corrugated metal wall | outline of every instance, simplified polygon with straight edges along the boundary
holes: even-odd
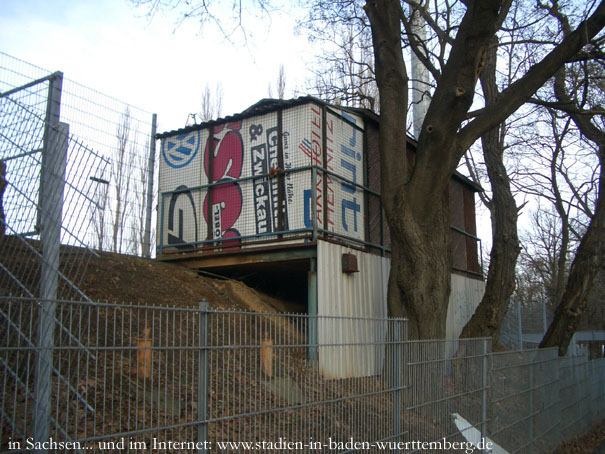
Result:
[[[318,314],[322,316],[386,318],[387,314],[387,289],[390,265],[389,259],[366,253],[343,246],[318,240],[317,255]],[[319,365],[323,375],[330,378],[357,377],[375,375],[381,372],[384,359],[384,349],[371,345],[369,346],[352,346],[339,349],[327,349],[319,352]],[[319,344],[347,344],[384,342],[387,334],[387,325],[382,330],[379,323],[368,324],[356,319],[341,320],[337,323],[331,323],[329,319],[321,319],[318,328],[318,336]],[[348,274],[342,272],[342,257],[343,253],[351,253],[357,257],[359,272]]]
[[[485,290],[485,281],[470,278],[455,274],[451,274],[451,290],[447,316],[446,335],[446,339],[457,339],[461,333],[462,329],[471,317],[482,298]]]
[[[318,240],[317,260],[318,314],[322,316],[347,317],[374,317],[381,318],[387,316],[387,294],[390,259],[366,253],[343,246]],[[323,375],[332,378],[368,376],[380,373],[383,364],[385,352],[381,349],[364,346],[353,346],[338,350],[338,355],[319,350],[319,365]],[[451,292],[447,318],[446,339],[457,339],[463,327],[473,314],[483,295],[486,282],[479,280],[452,274],[451,279]],[[352,319],[346,322],[333,323],[324,319],[318,325],[318,339],[320,344],[342,343],[347,344],[383,342],[387,335],[386,323],[383,329],[376,329],[379,325],[363,325]],[[351,253],[357,257],[360,272],[348,274],[342,272],[342,256],[346,253]]]

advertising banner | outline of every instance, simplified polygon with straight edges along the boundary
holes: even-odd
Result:
[[[172,134],[162,140],[160,167],[161,216],[159,217],[162,247],[179,246],[212,240],[219,241],[222,248],[237,248],[254,241],[277,239],[277,234],[302,229],[312,230],[314,215],[318,228],[360,240],[364,240],[364,192],[354,184],[363,185],[363,147],[361,119],[342,112],[327,110],[313,103],[287,108],[281,112],[281,157],[279,148],[278,111],[200,130]],[[297,170],[314,164],[335,174],[318,171],[314,201],[310,169]]]

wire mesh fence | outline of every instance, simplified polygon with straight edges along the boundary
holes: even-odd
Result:
[[[269,314],[208,310],[206,302],[192,308],[54,301],[56,325],[52,355],[52,384],[49,406],[49,439],[37,440],[32,436],[36,419],[36,396],[32,393],[42,349],[37,346],[37,324],[45,308],[38,299],[4,297],[0,299],[0,379],[3,391],[0,398],[0,451],[25,452],[43,440],[51,450],[76,449],[89,452],[150,450],[241,452],[245,450],[304,452],[323,450],[330,452],[386,451],[429,452],[456,449],[477,449],[480,443],[493,443],[510,453],[547,453],[561,440],[583,432],[602,418],[605,405],[605,359],[588,361],[585,357],[558,358],[555,350],[491,353],[489,338],[459,341],[407,341],[405,320],[310,316],[299,314]]]
[[[29,391],[34,388],[36,365],[41,350],[37,347],[37,324],[44,308],[38,300],[9,298],[0,301],[0,333],[2,340],[0,351],[0,366],[3,388],[1,411],[2,425],[0,437],[3,450],[19,447],[27,451],[29,442],[54,440],[60,448],[77,441],[76,447],[81,450],[92,448],[101,452],[103,448],[126,442],[131,446],[169,440],[192,440],[197,438],[197,414],[200,349],[199,338],[199,309],[155,308],[139,306],[96,304],[57,301],[55,312],[56,325],[53,349],[52,390],[49,408],[50,416],[49,439],[36,441],[32,436],[38,415],[34,412],[36,397]]]
[[[550,452],[559,442],[560,421],[559,416],[559,400],[552,397],[558,395],[560,365],[556,349],[496,353],[491,356],[491,380],[490,398],[492,405],[490,409],[490,433],[496,443],[507,448],[508,452]]]
[[[0,160],[2,164],[0,179],[2,183],[0,219],[1,238],[0,245],[0,286],[5,295],[39,296],[49,298],[86,298],[78,288],[92,252],[88,246],[91,221],[88,214],[94,204],[94,193],[90,182],[105,171],[108,162],[81,143],[70,132],[68,125],[57,121],[55,111],[59,108],[53,95],[60,92],[61,74],[55,74],[40,80],[26,88],[4,93],[0,96]],[[36,103],[32,105],[32,99],[38,97],[41,91],[46,93],[46,111],[42,116]],[[58,276],[59,284],[51,284],[50,271]],[[57,288],[47,293],[49,285]],[[66,245],[60,253],[59,244]]]
[[[538,348],[539,343],[546,331],[553,317],[552,311],[546,306],[542,304],[524,304],[518,301],[511,301],[501,328],[500,342],[507,347],[515,350],[534,349]]]
[[[312,317],[301,315],[274,316],[237,312],[210,312],[210,381],[209,434],[214,443],[232,442],[233,453],[237,444],[285,441],[298,443],[303,452],[311,451],[317,442],[324,449],[327,442],[344,448],[335,450],[346,452],[346,444],[351,439],[370,442],[390,439],[393,433],[394,395],[402,392],[404,380],[403,375],[397,387],[381,373],[389,362],[384,353],[385,345],[401,345],[393,340],[396,330],[405,330],[405,322],[401,320],[343,318],[339,317]],[[308,333],[317,330],[318,343],[308,343]],[[348,337],[330,334],[348,332]],[[345,358],[355,358],[355,365]]]
[[[458,341],[434,340],[406,342],[405,353],[409,387],[406,394],[407,422],[410,441],[421,441],[433,443],[464,443],[471,439],[478,442],[482,433],[485,437],[485,425],[487,421],[487,412],[488,371],[486,362],[491,348],[489,339],[466,339]],[[418,445],[411,448],[408,452],[419,452],[426,451],[425,447]]]
[[[563,357],[560,371],[561,375],[560,389],[561,403],[560,415],[561,421],[561,438],[566,439],[581,435],[583,426],[594,424],[596,419],[593,406],[596,401],[603,405],[603,384],[602,380],[600,389],[593,387],[594,380],[592,368],[602,366],[599,362],[587,361],[584,356],[574,357]]]
[[[146,256],[152,254],[155,243],[156,202],[154,196],[157,186],[157,173],[155,169],[155,142],[152,138],[156,128],[156,116],[64,77],[60,94],[56,107],[57,120],[69,124],[69,133],[72,138],[92,153],[104,159],[108,163],[102,172],[97,172],[92,180],[87,180],[87,188],[92,192],[95,202],[86,215],[90,222],[79,241],[88,243],[96,249]],[[48,89],[46,84],[33,82],[51,78],[52,72],[0,52],[0,95],[20,87],[24,87],[19,94],[19,102],[27,108],[28,115],[5,113],[7,119],[3,126],[15,130],[34,146],[35,138],[40,142],[36,149],[41,149],[42,138],[28,119],[31,115],[48,122]],[[9,167],[6,174],[18,173],[31,176],[33,170],[28,173],[21,169]],[[82,166],[78,155],[69,155],[69,162],[76,166]],[[35,223],[30,216],[23,222]],[[24,160],[22,166],[28,165]],[[30,168],[36,167],[30,163]]]

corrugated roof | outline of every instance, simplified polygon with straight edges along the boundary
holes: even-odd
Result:
[[[323,105],[330,105],[325,102],[311,96],[306,96],[288,100],[284,100],[269,98],[264,98],[241,112],[233,115],[202,123],[189,126],[179,129],[156,134],[156,138],[159,139],[182,134],[197,130],[205,129],[215,125],[237,121],[250,117],[265,114],[273,111],[287,108],[310,102]]]
[[[288,108],[311,102],[323,106],[327,106],[356,113],[367,119],[373,120],[378,124],[378,115],[368,109],[334,105],[313,96],[308,95],[301,97],[285,100],[270,98],[264,98],[239,113],[214,120],[181,128],[179,129],[156,134],[156,139],[161,139],[175,135],[185,134],[192,131],[204,129],[215,125],[242,120],[246,118],[264,114],[278,110],[282,110]]]

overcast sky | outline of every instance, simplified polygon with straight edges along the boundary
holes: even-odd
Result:
[[[159,131],[183,127],[190,112],[199,112],[202,88],[209,83],[213,88],[220,81],[223,91],[223,116],[239,112],[268,94],[268,85],[275,84],[281,63],[285,66],[287,97],[305,93],[305,80],[310,77],[307,67],[313,56],[312,48],[306,37],[294,35],[296,11],[278,11],[263,17],[247,17],[247,46],[237,33],[231,44],[213,27],[205,28],[202,34],[198,21],[192,19],[176,26],[180,13],[174,11],[158,12],[150,19],[143,8],[135,8],[126,0],[0,0],[0,51],[51,71],[62,71],[67,78],[159,115]]]
[[[162,11],[149,18],[145,9],[135,8],[126,0],[0,0],[0,51],[51,71],[62,71],[67,78],[150,112],[158,114],[159,132],[185,127],[189,113],[200,112],[201,93],[206,84],[214,87],[220,82],[223,92],[222,116],[237,113],[269,94],[269,84],[275,85],[280,65],[284,65],[286,73],[286,98],[306,94],[306,82],[313,77],[308,68],[318,50],[306,37],[295,34],[296,19],[302,17],[305,11],[275,11],[269,16],[246,16],[247,43],[236,33],[231,44],[213,27],[207,27],[201,32],[199,23],[193,19],[177,25],[182,13],[175,11]],[[479,222],[480,236],[489,243],[489,222],[483,215]],[[231,13],[227,8],[223,13],[227,16]]]

